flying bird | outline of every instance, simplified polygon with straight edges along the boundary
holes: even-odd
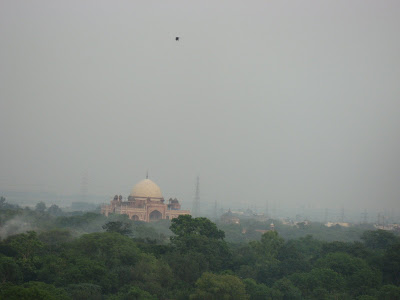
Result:
[[[178,40],[181,38],[177,37],[175,39],[176,41],[180,41]]]

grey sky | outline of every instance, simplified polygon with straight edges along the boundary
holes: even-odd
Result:
[[[175,196],[187,203],[192,201],[196,174],[200,174],[202,198],[212,202],[217,196],[220,202],[264,206],[267,200],[285,206],[295,206],[301,203],[318,207],[374,208],[394,209],[399,205],[400,187],[400,34],[400,1],[86,1],[1,1],[0,5],[0,190],[42,190],[65,194],[79,193],[83,173],[88,170],[88,193],[109,196],[119,193],[127,196],[133,185],[144,177],[147,169],[166,197]],[[182,38],[175,43],[175,36]]]

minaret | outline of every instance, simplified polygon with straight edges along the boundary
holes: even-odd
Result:
[[[195,217],[199,217],[200,215],[200,199],[199,182],[199,176],[197,176],[196,185],[195,196],[193,204],[192,213],[193,216]]]

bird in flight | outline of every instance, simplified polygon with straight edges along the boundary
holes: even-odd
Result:
[[[176,41],[180,41],[178,40],[181,38],[177,37],[175,39]]]

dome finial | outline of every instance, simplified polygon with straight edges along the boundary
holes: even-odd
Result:
[[[147,169],[146,175],[146,179],[148,179],[148,171]]]

